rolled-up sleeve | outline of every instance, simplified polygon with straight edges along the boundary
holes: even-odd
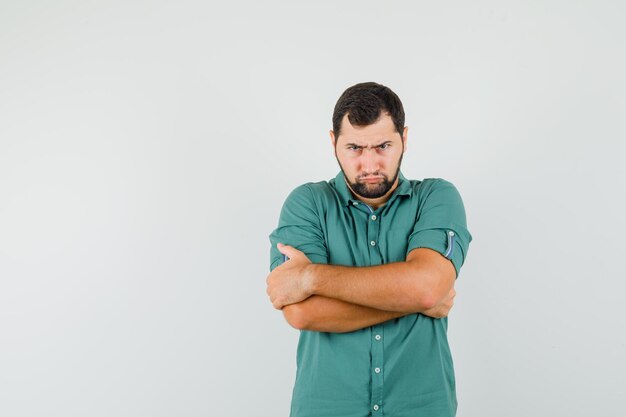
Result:
[[[277,248],[277,242],[292,246],[301,251],[314,263],[328,263],[327,247],[312,192],[306,183],[298,187],[291,192],[284,203],[280,215],[278,226],[269,236],[270,242],[270,272],[285,261],[285,257]]]
[[[425,198],[420,208],[415,224],[408,240],[407,255],[413,249],[423,247],[432,249],[440,253],[452,262],[455,268],[457,277],[467,255],[468,248],[472,238],[467,226],[465,209],[460,194],[452,183],[442,179],[436,179],[426,193]]]

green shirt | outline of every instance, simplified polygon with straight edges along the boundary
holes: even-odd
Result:
[[[447,339],[447,318],[435,319],[416,313],[348,333],[301,331],[297,351],[297,371],[291,406],[291,417],[402,417],[407,416],[445,417],[455,416],[457,406],[453,363]],[[293,190],[283,205],[278,226],[270,235],[270,271],[286,260],[275,245],[279,242],[293,246],[305,253],[313,263],[363,267],[403,261],[412,249],[420,247],[431,248],[451,260],[458,274],[463,263],[472,237],[467,229],[464,207],[459,193],[451,183],[442,179],[408,180],[400,173],[398,186],[386,204],[374,210],[351,195],[341,171],[333,180],[314,183],[306,183]]]

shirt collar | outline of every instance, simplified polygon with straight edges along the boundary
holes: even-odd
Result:
[[[352,204],[353,201],[360,201],[354,197],[346,184],[345,177],[342,171],[340,171],[334,179],[334,186],[340,198],[342,205],[345,206]],[[388,203],[394,200],[396,196],[403,195],[411,196],[413,189],[409,181],[404,176],[401,171],[398,174],[399,181],[398,185],[390,197]]]

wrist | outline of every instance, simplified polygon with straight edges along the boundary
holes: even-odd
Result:
[[[309,295],[316,295],[317,283],[317,273],[316,275],[317,268],[316,264],[310,263],[305,268],[305,272],[302,277],[304,277],[303,282],[304,291]]]

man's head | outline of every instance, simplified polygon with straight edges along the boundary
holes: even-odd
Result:
[[[354,194],[367,199],[386,201],[397,185],[397,179],[403,154],[405,150],[408,129],[404,125],[404,112],[402,104],[397,95],[387,87],[371,82],[355,84],[343,93],[336,104],[333,115],[333,129],[330,133],[336,157],[348,184]]]

